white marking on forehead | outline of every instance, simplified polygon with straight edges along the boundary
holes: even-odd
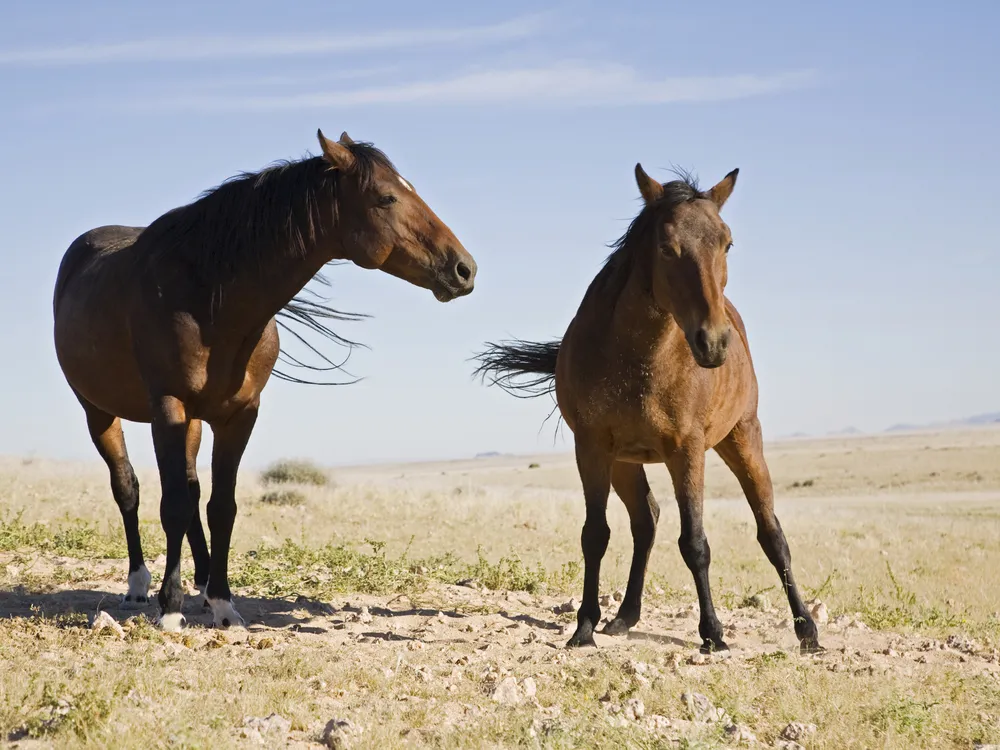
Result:
[[[397,176],[400,183],[404,188],[413,193],[413,188],[405,179],[400,176]]]

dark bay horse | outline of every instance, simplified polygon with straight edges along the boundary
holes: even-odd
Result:
[[[735,187],[738,169],[703,193],[689,176],[663,185],[649,177],[637,163],[634,173],[645,204],[589,287],[562,340],[550,343],[510,342],[489,345],[479,356],[478,373],[516,395],[529,397],[555,391],[558,408],[574,434],[576,459],[586,501],[586,518],[581,537],[585,566],[583,600],[570,646],[594,645],[593,632],[602,618],[598,597],[600,566],[611,534],[605,515],[611,486],[629,511],[634,553],[626,593],[618,612],[602,632],[614,635],[626,634],[639,620],[645,573],[660,510],[650,490],[643,464],[664,462],[670,472],[680,513],[680,552],[695,581],[700,607],[701,651],[728,649],[712,602],[709,580],[710,551],[703,526],[704,453],[713,447],[739,480],[756,519],[759,543],[778,572],[786,592],[803,652],[819,650],[817,629],[799,593],[791,571],[789,549],[774,510],[772,485],[763,452],[761,429],[757,415],[758,389],[743,321],[724,293],[732,234],[719,212]]]
[[[66,379],[84,409],[90,434],[110,473],[111,488],[122,515],[129,552],[129,590],[122,603],[125,608],[145,606],[151,579],[143,558],[138,525],[139,486],[126,451],[120,419],[150,423],[162,489],[160,516],[167,543],[165,572],[158,596],[161,628],[183,627],[180,558],[185,533],[193,552],[195,584],[203,593],[217,627],[244,624],[233,604],[228,579],[228,556],[236,513],[235,488],[239,464],[256,420],[261,394],[280,352],[276,315],[291,312],[303,323],[321,325],[315,308],[293,302],[297,293],[329,262],[339,258],[369,269],[379,269],[432,292],[444,303],[472,292],[477,265],[469,253],[398,172],[384,153],[368,143],[354,143],[345,132],[337,143],[317,134],[323,154],[233,178],[188,205],[169,211],[144,228],[105,226],[86,232],[71,244],[61,262],[54,291],[54,334],[57,356]],[[214,432],[211,494],[207,509],[211,555],[198,514],[200,490],[195,466],[203,420]]]

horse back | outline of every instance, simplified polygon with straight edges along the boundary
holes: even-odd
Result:
[[[61,261],[57,274],[53,297],[53,312],[57,310],[61,298],[69,281],[96,259],[132,246],[145,227],[132,227],[116,225],[109,225],[92,229],[80,235],[70,244]]]

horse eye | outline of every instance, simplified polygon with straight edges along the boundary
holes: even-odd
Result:
[[[733,242],[729,242],[726,247],[724,251],[728,254],[730,250],[733,246]]]
[[[397,198],[392,195],[384,195],[379,198],[377,206],[382,207],[387,207],[397,202]]]

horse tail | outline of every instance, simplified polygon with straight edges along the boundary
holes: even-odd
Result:
[[[484,351],[472,358],[479,363],[474,374],[518,398],[532,398],[554,392],[556,367],[561,341],[539,343],[515,340],[497,343],[488,342]]]

